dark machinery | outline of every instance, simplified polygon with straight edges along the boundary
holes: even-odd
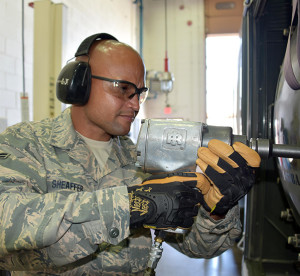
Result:
[[[300,46],[296,43],[298,19],[296,6],[300,4],[298,0],[258,0],[245,2],[242,30],[242,84],[241,88],[242,106],[242,126],[243,134],[249,137],[257,137],[270,140],[277,144],[283,144],[295,147],[300,147],[299,132],[300,127],[299,120],[299,91],[292,89],[287,80],[295,78],[299,80],[300,72],[297,54]],[[246,200],[244,230],[244,260],[242,268],[242,275],[299,275],[300,231],[300,188],[299,184],[300,164],[298,159],[286,157],[268,158],[262,161],[257,184],[253,188],[248,195]],[[287,70],[287,57],[294,70]]]
[[[276,97],[274,112],[274,121],[275,141],[280,143],[289,144],[296,146],[300,146],[300,127],[299,129],[300,117],[299,107],[300,101],[300,91],[295,91],[289,87],[284,79],[283,74],[280,74]],[[278,158],[277,161],[280,177],[285,194],[290,207],[290,211],[293,217],[300,226],[300,164],[299,160],[292,158]],[[300,243],[299,237],[297,242]]]

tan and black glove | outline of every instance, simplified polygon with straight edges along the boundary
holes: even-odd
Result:
[[[231,146],[219,140],[213,139],[208,144],[208,148],[202,147],[198,149],[198,158],[196,162],[206,176],[199,176],[198,184],[197,186],[201,191],[202,195],[201,200],[201,205],[209,212],[216,215],[223,215],[227,213],[227,211],[237,204],[239,200],[249,192],[255,181],[255,169],[259,167],[261,159],[257,152],[256,152],[242,143],[236,142]]]
[[[171,173],[157,176],[152,176],[144,180],[142,184],[128,187],[129,198],[130,202],[130,227],[135,228],[143,226],[147,228],[160,229],[169,229],[173,230],[177,228],[186,229],[190,228],[194,222],[194,218],[197,214],[200,203],[201,193],[196,187],[197,183],[194,173]]]

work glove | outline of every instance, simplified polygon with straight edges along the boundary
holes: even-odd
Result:
[[[202,191],[201,204],[209,213],[222,216],[227,213],[227,211],[237,204],[239,200],[249,192],[255,181],[255,169],[259,167],[261,159],[257,152],[256,152],[242,143],[236,142],[231,146],[219,140],[213,139],[208,144],[208,148],[200,147],[198,150],[198,158],[196,162],[206,177],[200,175],[197,187]]]
[[[197,182],[194,173],[171,173],[158,176],[151,176],[144,180],[142,184],[128,187],[130,206],[130,228],[137,228],[143,226],[147,228],[165,230],[167,229],[174,230],[178,228],[187,229],[191,227],[198,212],[201,195],[200,191],[196,188]]]

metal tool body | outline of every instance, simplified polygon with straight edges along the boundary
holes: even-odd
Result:
[[[208,143],[211,139],[218,139],[230,145],[237,141],[244,143],[259,153],[262,158],[279,157],[300,158],[300,148],[287,145],[273,144],[267,139],[252,139],[248,140],[246,135],[233,135],[231,127],[214,126],[210,126],[200,122],[196,122],[172,120],[147,119],[143,120],[137,143],[137,166],[143,169],[144,172],[148,172],[153,174],[162,172],[185,171],[195,171],[196,167],[197,151],[199,147],[207,147]]]

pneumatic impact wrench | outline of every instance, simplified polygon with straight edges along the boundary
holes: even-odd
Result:
[[[218,139],[230,145],[237,141],[241,142],[258,152],[262,159],[266,159],[272,157],[300,158],[300,148],[293,146],[276,144],[272,144],[269,139],[251,138],[249,141],[245,135],[233,135],[231,127],[210,126],[200,122],[196,122],[172,120],[144,119],[142,123],[137,143],[137,161],[136,166],[140,168],[145,172],[155,174],[178,171],[196,171],[196,167],[197,151],[199,147],[207,147],[208,143],[211,139]],[[145,275],[155,275],[155,269],[162,254],[162,244],[164,237],[163,231],[156,231],[156,236],[151,251],[147,269]],[[183,229],[177,229],[172,232],[179,233],[184,233]]]

